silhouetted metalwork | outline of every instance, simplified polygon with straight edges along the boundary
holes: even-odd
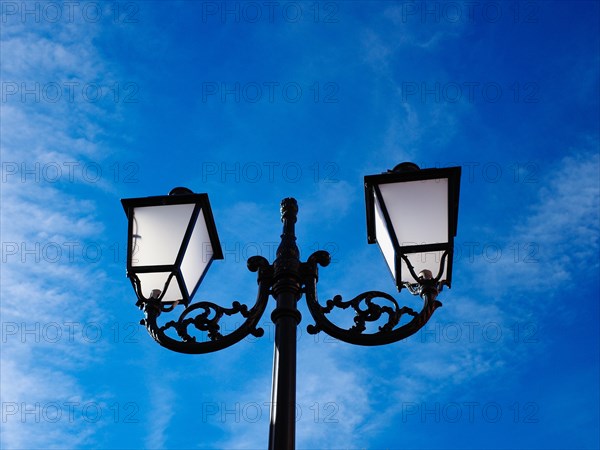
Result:
[[[271,295],[275,300],[275,307],[271,315],[275,328],[275,340],[269,450],[295,449],[296,361],[297,328],[302,319],[296,303],[304,296],[314,324],[307,325],[308,334],[323,332],[346,343],[368,346],[384,345],[407,338],[423,327],[441,304],[436,298],[444,285],[450,286],[452,266],[453,239],[456,234],[460,168],[421,170],[413,163],[402,163],[386,174],[365,177],[368,239],[369,243],[377,242],[375,222],[375,202],[384,202],[378,184],[412,181],[435,180],[437,176],[448,179],[448,217],[446,242],[420,245],[406,244],[399,240],[385,205],[379,205],[394,250],[393,273],[399,290],[404,288],[423,299],[423,307],[419,312],[399,304],[392,295],[379,291],[367,291],[345,301],[340,294],[322,304],[318,301],[317,288],[320,267],[327,267],[331,260],[330,254],[322,249],[313,253],[302,263],[296,242],[295,225],[299,206],[294,198],[284,198],[281,203],[282,236],[273,264],[261,256],[253,256],[247,261],[248,270],[257,273],[258,291],[254,305],[250,307],[237,301],[226,307],[207,301],[202,301],[188,305],[212,259],[222,259],[222,253],[206,194],[195,194],[184,188],[174,189],[168,198],[156,197],[122,200],[129,218],[128,274],[138,298],[137,305],[146,315],[141,322],[155,341],[175,352],[198,354],[217,351],[233,345],[248,336],[261,337],[265,331],[258,326]],[[175,263],[153,266],[133,266],[131,258],[135,239],[140,239],[132,226],[136,207],[187,203],[196,204]],[[181,264],[198,217],[204,217],[213,252],[206,268],[194,285],[188,286],[184,279]],[[440,252],[439,271],[435,277],[427,268],[417,274],[407,255],[430,251]],[[138,273],[143,274],[152,272],[169,273],[162,289],[155,289],[149,297],[144,297]],[[352,325],[344,329],[335,323],[336,311],[351,311],[354,315]],[[163,301],[173,278],[184,295],[181,301]],[[157,319],[163,313],[171,312],[181,302],[185,308],[178,318],[159,325]],[[225,332],[221,322],[224,317],[239,317],[243,322],[231,332]],[[398,281],[401,266],[407,269],[414,282]],[[206,333],[207,339],[199,341],[194,332]]]
[[[265,331],[257,326],[265,310],[270,293],[272,268],[264,257],[254,256],[247,261],[249,270],[259,273],[258,280],[259,285],[257,298],[254,306],[250,309],[245,305],[234,300],[231,308],[225,308],[210,302],[200,302],[194,303],[187,307],[176,321],[170,321],[162,326],[158,326],[157,319],[162,312],[171,312],[177,304],[166,306],[157,298],[145,298],[138,292],[138,299],[137,306],[145,312],[145,317],[140,323],[145,326],[154,340],[162,346],[177,352],[191,354],[199,354],[217,351],[233,345],[250,335],[261,337]],[[221,334],[219,322],[223,316],[232,316],[239,313],[245,320],[237,329],[225,335]],[[196,338],[186,331],[191,324],[199,331],[207,332],[209,340],[204,342],[197,342]],[[169,336],[165,332],[172,328],[182,340],[175,339]],[[192,312],[201,309],[200,313],[193,317],[188,317]]]

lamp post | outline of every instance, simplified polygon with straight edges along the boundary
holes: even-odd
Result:
[[[275,328],[275,338],[269,450],[295,449],[296,331],[302,317],[296,305],[304,293],[314,323],[307,326],[309,334],[324,332],[335,338],[349,343],[368,346],[388,344],[408,337],[424,326],[440,303],[436,298],[442,286],[451,286],[453,240],[456,234],[461,167],[421,170],[413,163],[402,163],[386,173],[365,177],[365,190],[368,243],[378,243],[399,291],[405,286],[413,295],[420,295],[425,303],[420,313],[399,304],[392,295],[378,291],[367,291],[345,302],[338,294],[322,306],[317,297],[318,266],[326,267],[330,262],[329,252],[318,250],[302,263],[296,241],[295,226],[299,206],[294,198],[285,198],[281,203],[282,236],[272,265],[263,256],[252,256],[247,263],[249,270],[257,272],[258,292],[255,304],[251,308],[236,301],[228,308],[206,301],[189,304],[212,261],[223,257],[207,194],[195,194],[185,188],[175,188],[166,196],[126,199],[121,200],[129,222],[128,234],[127,274],[137,295],[137,306],[144,311],[145,317],[141,322],[160,345],[177,352],[195,354],[212,352],[231,346],[249,335],[260,337],[265,331],[257,326],[271,295],[275,300],[275,307],[271,315]],[[347,329],[340,327],[327,317],[336,308],[354,310],[354,325]],[[240,314],[244,322],[231,333],[222,334],[219,323],[222,317]],[[180,303],[185,307],[177,319],[159,325],[157,319],[163,312],[173,311]],[[207,334],[208,341],[199,342],[188,331],[189,326]],[[376,332],[368,333],[367,324],[386,320]],[[403,315],[412,317],[407,323],[399,325]]]

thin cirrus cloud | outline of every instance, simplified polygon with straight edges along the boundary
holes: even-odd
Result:
[[[106,412],[110,394],[86,385],[77,374],[101,360],[106,346],[81,337],[81,327],[101,317],[99,304],[106,273],[99,267],[81,259],[81,248],[100,241],[104,226],[95,211],[96,201],[64,191],[70,181],[62,173],[70,168],[63,163],[93,158],[99,154],[91,138],[99,128],[93,117],[102,109],[95,105],[37,103],[27,104],[17,95],[2,104],[2,146],[3,158],[2,219],[3,262],[2,269],[2,312],[3,334],[1,370],[3,411],[2,446],[9,448],[75,448],[95,442],[96,423],[69,419],[69,414],[81,413],[81,405],[101,406]],[[86,26],[72,26],[59,37],[44,38],[43,23],[38,33],[24,33],[20,26],[2,23],[3,83],[33,83],[89,80],[100,75],[103,65],[99,57],[93,54]],[[97,290],[90,289],[89,279],[97,280]],[[70,404],[71,410],[65,409],[65,402]]]

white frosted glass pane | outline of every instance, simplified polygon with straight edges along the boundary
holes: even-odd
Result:
[[[181,269],[185,284],[190,295],[205,271],[213,256],[213,252],[206,224],[202,210],[199,215],[193,230],[190,241],[181,265]]]
[[[419,275],[419,272],[426,269],[431,271],[434,277],[438,275],[443,251],[432,251],[434,252],[421,253],[405,254],[411,263],[417,276]],[[401,274],[402,282],[408,282],[413,283],[418,282],[411,275],[403,259],[401,262]],[[446,281],[447,265],[448,258],[446,258],[444,265],[444,270],[440,282]]]
[[[163,290],[165,282],[170,274],[170,272],[164,272],[162,273],[138,273],[136,274],[140,280],[144,297],[148,298],[151,296],[152,290],[156,289]],[[175,277],[172,277],[166,294],[161,301],[171,301],[182,300],[182,295],[179,286]]]
[[[400,246],[443,243],[448,242],[448,182],[447,178],[429,180],[382,184],[379,185],[380,190]]]
[[[174,264],[195,205],[191,204],[183,205],[170,205],[133,208],[134,217],[132,247],[132,266],[143,266],[166,265]]]
[[[393,277],[396,279],[395,262],[395,254],[392,242],[387,229],[379,203],[375,196],[375,225],[376,239],[379,246],[389,267]]]

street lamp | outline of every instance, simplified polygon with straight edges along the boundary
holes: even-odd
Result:
[[[223,259],[222,253],[207,194],[195,194],[187,188],[175,188],[166,196],[160,196],[121,200],[129,220],[127,270],[128,275],[138,296],[142,300],[150,297],[169,304],[181,303],[188,305],[213,259]]]
[[[413,163],[402,163],[387,173],[365,177],[368,243],[378,243],[399,290],[406,286],[412,294],[423,297],[424,304],[420,313],[399,304],[391,295],[378,291],[365,292],[345,302],[338,294],[322,305],[317,298],[318,265],[325,267],[331,262],[329,253],[320,249],[301,262],[294,229],[299,205],[294,198],[285,198],[281,203],[282,236],[272,265],[263,256],[252,256],[247,263],[249,270],[258,273],[258,292],[255,304],[251,308],[236,301],[228,308],[206,301],[189,304],[212,261],[223,258],[207,194],[194,194],[186,188],[175,188],[169,195],[121,200],[129,221],[127,271],[137,296],[137,304],[146,316],[141,322],[160,345],[177,352],[196,354],[216,351],[232,345],[249,335],[260,337],[265,331],[257,325],[265,310],[270,295],[276,302],[271,318],[276,327],[269,446],[271,450],[295,449],[296,335],[301,316],[296,303],[304,295],[314,323],[306,327],[311,335],[323,331],[335,338],[349,343],[368,346],[392,343],[412,335],[425,325],[440,303],[436,298],[443,285],[451,286],[453,240],[456,233],[460,176],[460,167],[421,170]],[[327,316],[336,308],[354,310],[354,325],[347,329],[339,327]],[[225,316],[241,315],[244,320],[233,332],[223,334],[219,322]],[[185,306],[178,319],[160,326],[156,320],[162,312],[170,312],[180,303]],[[208,340],[199,342],[188,331],[190,326],[207,334]],[[376,332],[369,332],[367,323],[382,323]],[[399,325],[403,315],[412,317],[407,323]]]
[[[439,266],[438,281],[450,288],[453,256],[453,241],[457,231],[458,203],[461,171],[460,167],[420,170],[418,166],[412,163],[402,163],[387,173],[365,177],[365,196],[367,208],[367,231],[369,244],[378,242],[399,291],[404,287],[420,283],[416,274]]]

